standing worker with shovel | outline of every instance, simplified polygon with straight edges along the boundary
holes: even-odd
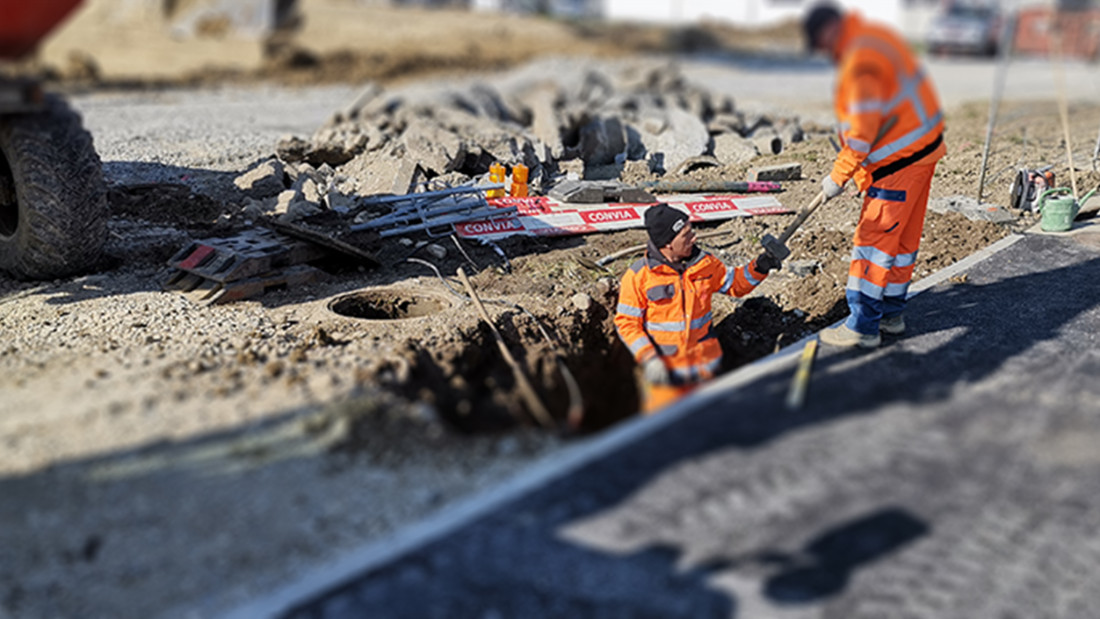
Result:
[[[645,224],[649,239],[646,255],[631,266],[622,278],[615,322],[616,331],[644,370],[644,412],[650,413],[672,402],[717,374],[723,355],[718,341],[712,332],[711,298],[714,293],[740,297],[749,293],[774,269],[780,268],[780,261],[766,252],[745,266],[729,269],[712,255],[695,246],[695,235],[687,214],[661,202],[645,210]]]
[[[875,348],[881,343],[880,331],[898,336],[906,330],[902,314],[918,251],[935,163],[945,155],[943,114],[931,81],[907,45],[896,33],[881,25],[867,22],[855,13],[843,14],[830,3],[820,3],[808,12],[803,24],[810,51],[825,53],[839,69],[834,106],[840,125],[841,149],[828,176],[823,179],[822,190],[827,200],[839,195],[850,178],[865,195],[856,231],[846,294],[851,313],[843,324],[820,332],[820,340],[833,346]]]

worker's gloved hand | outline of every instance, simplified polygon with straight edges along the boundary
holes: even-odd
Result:
[[[773,270],[780,270],[782,266],[781,260],[771,254],[772,253],[765,252],[756,258],[755,263],[755,270],[760,273],[766,274]]]
[[[844,185],[839,185],[832,179],[830,175],[826,175],[822,182],[822,191],[828,201],[842,193]]]
[[[644,362],[643,366],[644,376],[646,381],[651,384],[660,385],[667,385],[671,384],[671,377],[667,367],[663,361],[658,357],[654,357]]]

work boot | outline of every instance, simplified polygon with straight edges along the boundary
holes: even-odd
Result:
[[[875,348],[879,346],[881,342],[880,334],[866,335],[854,331],[845,324],[842,324],[836,327],[824,329],[818,334],[821,341],[827,344],[838,347],[849,348],[857,346],[864,348]]]
[[[892,335],[900,335],[904,334],[906,327],[904,320],[903,315],[899,314],[888,318],[884,318],[880,320],[880,331],[885,334]]]

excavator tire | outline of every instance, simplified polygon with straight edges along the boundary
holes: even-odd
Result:
[[[99,262],[106,237],[109,210],[101,163],[90,134],[83,128],[80,116],[59,97],[48,95],[43,110],[35,113],[0,115],[0,270],[20,279],[55,279],[93,270]]]

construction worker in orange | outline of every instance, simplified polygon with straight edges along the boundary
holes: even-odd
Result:
[[[618,334],[643,369],[644,412],[651,413],[679,398],[714,376],[720,368],[722,353],[718,340],[712,333],[712,294],[727,294],[739,297],[749,294],[773,270],[781,267],[780,261],[765,253],[743,267],[728,269],[717,258],[695,246],[695,235],[687,213],[659,202],[645,211],[645,224],[649,239],[646,255],[635,262],[622,277],[615,323]]]
[[[820,332],[821,341],[835,346],[873,348],[881,344],[881,333],[900,336],[905,330],[903,312],[919,246],[935,164],[945,155],[943,114],[932,83],[906,43],[889,27],[864,20],[857,12],[842,13],[830,3],[818,3],[806,14],[803,24],[809,50],[826,54],[838,69],[834,103],[842,146],[829,173],[822,181],[822,189],[829,200],[841,194],[850,179],[864,196],[855,235],[846,294],[850,314],[843,324]]]

